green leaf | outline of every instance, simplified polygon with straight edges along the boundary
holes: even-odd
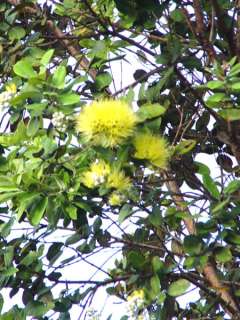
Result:
[[[63,245],[64,244],[60,242],[56,242],[52,244],[49,248],[46,256],[49,262],[51,262],[51,264],[62,254],[62,250],[61,250]]]
[[[227,187],[224,188],[224,193],[227,194],[231,194],[236,191],[240,189],[240,180],[235,180],[231,181],[227,186]]]
[[[168,289],[168,294],[171,296],[176,297],[182,295],[189,289],[190,285],[191,285],[189,281],[185,279],[180,279],[176,281],[172,283],[171,283]]]
[[[157,227],[163,224],[163,220],[161,212],[159,207],[154,207],[151,214],[148,217],[149,222],[154,226]]]
[[[26,99],[31,98],[33,100],[40,100],[42,96],[40,92],[38,91],[25,91],[21,92],[11,99],[11,104],[15,106],[19,104],[25,103]],[[27,103],[26,108],[34,108],[34,103],[32,104],[28,104]],[[47,105],[49,103],[45,102],[41,104]]]
[[[152,260],[152,264],[153,270],[156,274],[157,273],[160,271],[163,271],[164,269],[164,264],[160,259],[158,256],[154,256]]]
[[[166,112],[166,108],[161,105],[157,103],[153,103],[155,104],[146,104],[141,106],[137,112],[137,115],[139,119],[139,122],[144,122],[145,120],[154,118],[164,114]]]
[[[32,117],[29,122],[27,127],[27,131],[26,132],[28,137],[34,137],[39,129],[40,125],[40,121],[38,117]]]
[[[46,51],[42,57],[40,61],[41,64],[46,67],[49,63],[54,53],[54,49],[50,49]]]
[[[38,256],[36,252],[34,251],[30,251],[20,262],[20,264],[26,266],[26,267],[30,265],[37,260]]]
[[[240,245],[240,235],[230,230],[227,230],[227,233],[225,237],[224,235],[224,241],[226,241],[228,243],[236,245]]]
[[[221,107],[222,103],[223,102],[229,99],[225,94],[226,93],[216,93],[212,95],[207,99],[206,104],[208,107],[213,108],[211,107],[216,108]]]
[[[6,202],[6,201],[10,200],[15,196],[22,193],[22,191],[14,191],[16,192],[12,192],[1,194],[0,195],[0,203]]]
[[[27,131],[27,129],[23,121],[21,121],[18,125],[17,130],[13,133],[6,134],[2,135],[0,135],[0,144],[4,145],[5,146],[10,146],[17,145],[22,143],[26,140],[28,139],[26,131]]]
[[[20,190],[16,183],[15,183],[11,177],[0,175],[0,192],[7,192],[20,191]]]
[[[13,267],[8,267],[7,269],[3,270],[1,270],[1,276],[5,277],[9,277],[14,275],[15,274],[19,271],[17,268]]]
[[[222,201],[216,205],[215,205],[213,209],[211,210],[212,214],[214,214],[219,211],[220,211],[229,203],[230,199],[231,198],[229,198],[225,199],[224,201]]]
[[[30,223],[31,221],[32,225],[37,226],[40,222],[43,216],[48,204],[48,199],[47,197],[43,198],[41,196],[40,200],[35,203],[34,203],[33,207],[30,212],[29,214],[30,218]]]
[[[222,81],[216,80],[211,81],[207,82],[206,86],[208,86],[206,87],[212,90],[220,88],[224,88],[224,82]]]
[[[35,77],[36,77],[37,74],[35,70],[33,69],[32,64],[32,60],[28,59],[29,58],[24,58],[16,63],[13,67],[15,74],[23,78],[29,79]]]
[[[102,89],[107,87],[111,84],[112,80],[112,79],[111,75],[107,72],[101,72],[103,73],[99,73],[96,78],[95,83],[97,90],[102,90]]]
[[[45,304],[41,302],[37,301],[30,301],[26,306],[26,312],[28,316],[36,317],[40,317],[44,315],[46,312],[54,306],[51,304]]]
[[[26,107],[27,109],[30,113],[33,118],[34,118],[38,117],[42,115],[44,110],[45,110],[48,104],[48,102],[42,102],[44,103],[39,103],[27,104]]]
[[[205,164],[195,161],[195,165],[197,166],[198,172],[200,175],[210,175],[210,170]]]
[[[0,314],[2,314],[2,310],[4,302],[4,299],[2,294],[0,292]]]
[[[150,278],[150,282],[151,288],[154,294],[154,295],[158,295],[160,293],[161,287],[159,279],[157,275],[154,276]]]
[[[19,221],[22,216],[22,215],[29,205],[32,203],[35,198],[39,197],[39,193],[33,192],[23,192],[18,196],[18,200],[20,204],[17,210],[17,220]]]
[[[76,233],[67,238],[65,244],[67,245],[71,245],[76,243],[82,239],[82,235],[78,233]]]
[[[210,176],[206,175],[204,175],[203,178],[203,184],[204,186],[210,193],[215,199],[220,200],[221,196],[221,195],[217,187],[215,182],[214,181]]]
[[[73,206],[67,206],[65,209],[69,216],[72,220],[76,220],[77,218],[77,208]]]
[[[134,268],[138,269],[142,269],[143,265],[144,265],[145,259],[143,255],[139,252],[134,251],[130,251],[127,256],[127,260],[129,264],[133,266]]]
[[[9,29],[8,35],[10,40],[19,40],[25,37],[26,33],[25,29],[21,27],[13,27]]]
[[[196,141],[194,140],[190,139],[188,140],[182,140],[175,148],[175,152],[178,154],[185,154],[192,150],[195,146],[196,145]]]
[[[232,84],[230,88],[233,90],[239,91],[240,89],[240,82],[235,82],[237,83]]]
[[[184,251],[189,254],[192,255],[199,255],[201,253],[202,249],[202,243],[200,238],[194,235],[189,235],[184,238]]]
[[[10,267],[12,263],[14,256],[14,246],[9,246],[6,248],[6,252],[4,254],[4,263],[6,267]]]
[[[58,66],[53,75],[51,83],[53,86],[59,89],[60,89],[64,88],[65,82],[65,78],[67,73],[66,68],[66,67],[61,65],[59,66]]]
[[[215,254],[216,260],[221,263],[225,263],[231,261],[232,259],[232,254],[230,249],[226,247],[217,247],[214,252]]]
[[[119,213],[119,215],[118,220],[120,224],[128,217],[132,214],[132,207],[128,204],[124,204],[121,209]]]
[[[240,63],[238,63],[234,65],[231,69],[227,77],[228,78],[230,78],[240,73]]]
[[[229,121],[233,121],[238,120],[240,119],[240,109],[232,108],[227,108],[229,109],[225,109],[221,110],[218,112],[220,116],[222,116],[225,120]]]
[[[75,104],[80,102],[80,96],[78,94],[72,93],[68,92],[70,93],[66,93],[58,96],[59,102],[63,105],[68,105]]]
[[[197,162],[195,162],[195,164],[198,168],[198,173],[202,175],[203,184],[204,186],[210,193],[215,199],[220,200],[221,196],[216,184],[210,175],[210,171],[208,167],[205,165],[201,163]]]
[[[171,12],[171,18],[176,22],[181,22],[181,21],[185,20],[185,18],[183,12],[179,9],[175,9],[175,10]]]

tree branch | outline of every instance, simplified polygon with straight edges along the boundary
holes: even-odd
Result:
[[[203,274],[211,286],[226,304],[223,307],[227,313],[231,316],[235,316],[239,311],[239,309],[233,297],[232,297],[230,288],[224,284],[219,280],[215,266],[209,261],[203,268]],[[186,205],[183,197],[178,195],[173,195],[172,197],[178,210],[181,211],[188,212],[189,217],[184,219],[184,223],[186,228],[190,235],[196,235],[196,228],[194,220],[191,218],[191,214],[189,209]],[[165,178],[170,180],[166,182],[167,187],[169,191],[175,193],[181,193],[180,189],[170,173],[165,171],[164,176]]]
[[[81,50],[80,46],[72,45],[70,41],[66,39],[66,35],[58,28],[52,20],[47,20],[45,24],[45,26],[51,30],[54,35],[59,41],[67,50],[69,54],[77,60],[80,67],[88,73],[92,78],[93,79],[95,79],[97,74],[97,70],[95,69],[90,68],[90,64],[88,60],[85,56],[81,55]],[[32,6],[26,6],[20,9],[24,11],[24,12],[33,15],[38,13],[41,9],[36,5]],[[21,4],[21,0],[7,0],[8,3],[16,7],[16,9]]]
[[[203,17],[201,5],[199,0],[193,0],[193,6],[196,18],[196,34],[197,34],[199,39],[198,39],[201,44],[202,42],[203,47],[206,51],[208,55],[210,61],[213,62],[216,58],[216,54],[213,46],[209,41],[206,36],[206,30],[204,22],[204,17]]]

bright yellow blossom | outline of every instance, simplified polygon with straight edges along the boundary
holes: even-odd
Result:
[[[120,206],[122,204],[123,200],[124,200],[122,195],[116,192],[114,192],[110,195],[109,200],[109,204],[112,206]]]
[[[113,188],[118,190],[121,191],[129,189],[131,186],[130,178],[126,176],[124,172],[116,169],[113,169],[110,173],[107,180],[107,187]]]
[[[139,300],[143,301],[144,299],[144,291],[141,289],[137,290],[136,290],[132,292],[132,294],[127,297],[127,301],[130,302],[134,301]]]
[[[90,170],[85,172],[83,175],[82,179],[82,183],[89,188],[93,188],[100,184],[104,183],[106,179],[106,177],[110,172],[110,166],[102,160],[100,160],[100,161],[92,163],[90,166]]]
[[[12,94],[15,94],[17,90],[15,83],[12,83],[6,86],[6,91]]]
[[[104,147],[114,147],[122,143],[125,139],[133,134],[135,126],[137,121],[137,117],[130,106],[126,103],[119,100],[105,100],[94,102],[92,104],[85,107],[83,109],[77,117],[76,122],[76,128],[78,132],[82,133],[86,140],[87,141],[91,141],[95,145],[100,145]]]
[[[166,168],[168,163],[168,160],[170,155],[167,142],[164,138],[157,135],[155,135],[151,133],[138,133],[135,138],[134,140],[135,152],[134,157],[140,159],[145,159],[149,161],[156,166],[162,169]]]

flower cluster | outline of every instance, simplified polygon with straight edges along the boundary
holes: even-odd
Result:
[[[115,191],[110,195],[109,200],[109,204],[112,206],[119,206],[123,203],[125,199],[124,195],[123,195],[117,191]]]
[[[130,319],[134,320],[138,320],[143,319],[143,317],[140,313],[144,307],[145,298],[144,291],[141,289],[137,290],[135,290],[132,294],[128,296],[127,301],[127,309]]]
[[[97,160],[90,165],[89,170],[83,173],[81,180],[84,185],[89,188],[94,188],[103,185],[108,189],[113,189],[113,191],[109,198],[109,204],[113,206],[121,205],[125,198],[123,194],[131,188],[131,183],[130,178],[125,175],[124,171],[115,168],[111,168],[109,164],[102,160]]]
[[[169,149],[166,140],[162,137],[155,135],[151,133],[138,133],[134,139],[134,143],[135,151],[134,157],[140,159],[145,159],[152,163],[154,165],[162,169],[166,169],[170,155]]]
[[[110,173],[110,167],[107,163],[102,160],[97,160],[97,161],[93,163],[90,165],[90,169],[84,173],[82,179],[82,183],[89,188],[93,188],[99,185],[104,183],[106,180],[107,175]]]
[[[9,106],[9,102],[16,93],[17,89],[15,84],[13,83],[11,84],[10,84],[6,86],[6,90],[0,94],[0,105],[4,108],[10,107]]]
[[[55,128],[59,131],[61,132],[65,132],[67,128],[66,119],[66,117],[64,113],[62,112],[54,112],[52,118],[52,123]]]
[[[113,169],[109,175],[108,178],[107,183],[107,187],[119,190],[120,191],[129,189],[131,187],[131,183],[129,177],[126,177],[125,173],[122,171],[117,169]]]
[[[77,118],[76,128],[78,132],[82,133],[86,141],[91,141],[95,145],[99,145],[105,147],[115,147],[124,142],[124,140],[132,135],[134,131],[137,121],[137,117],[136,115],[128,104],[122,101],[116,100],[104,100],[102,101],[94,102],[90,105],[86,106],[80,113]]]

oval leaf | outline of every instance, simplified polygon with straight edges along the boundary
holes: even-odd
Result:
[[[17,75],[23,78],[27,78],[27,79],[35,77],[37,74],[33,68],[30,60],[25,58],[19,61],[14,65],[13,69],[16,75]]]
[[[190,286],[190,282],[188,280],[184,279],[180,279],[172,283],[171,284],[168,289],[168,294],[171,296],[175,297],[179,296],[183,294],[187,291]]]
[[[48,204],[48,199],[46,196],[45,198],[41,198],[34,206],[31,212],[30,213],[30,220],[32,224],[33,225],[35,226],[39,224],[43,216]]]

